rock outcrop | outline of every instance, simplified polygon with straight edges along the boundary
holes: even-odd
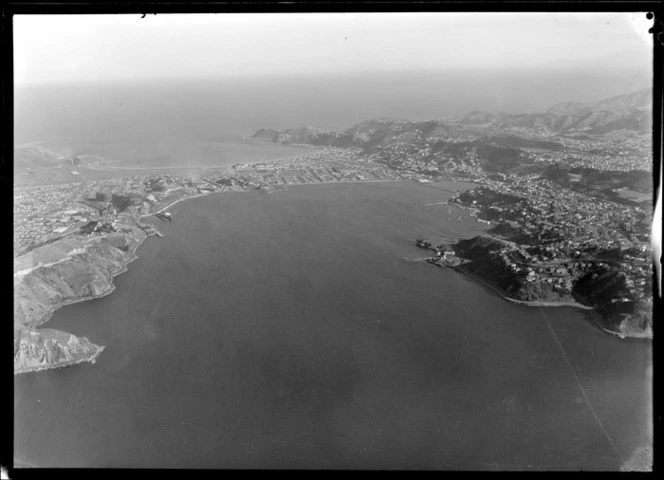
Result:
[[[17,374],[61,367],[83,362],[94,362],[99,354],[103,351],[105,347],[94,345],[85,338],[81,338],[60,331],[49,329],[43,329],[39,331],[20,329],[15,332],[14,373]]]
[[[110,293],[115,289],[111,278],[125,271],[127,264],[136,258],[134,252],[146,235],[137,227],[128,227],[129,233],[117,233],[89,240],[82,237],[73,237],[40,247],[15,260],[14,291],[14,325],[15,339],[14,372],[20,373],[58,367],[86,361],[94,361],[104,347],[95,345],[84,338],[50,329],[37,329],[39,325],[45,323],[56,309],[72,303],[100,297]]]

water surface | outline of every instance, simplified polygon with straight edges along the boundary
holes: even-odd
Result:
[[[476,235],[487,227],[445,206],[424,206],[447,199],[451,194],[409,182],[299,186],[276,194],[224,193],[183,202],[173,207],[174,222],[158,224],[166,238],[151,238],[142,245],[128,272],[114,279],[117,287],[111,296],[59,309],[47,326],[85,336],[107,347],[96,363],[15,377],[15,460],[38,466],[128,467],[490,469],[618,469],[636,448],[651,442],[651,343],[617,339],[592,326],[584,312],[568,308],[548,309],[513,306],[456,271],[402,261],[402,257],[422,254],[410,241],[420,234]]]

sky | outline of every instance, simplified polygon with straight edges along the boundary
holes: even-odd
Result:
[[[216,77],[255,77],[269,75],[305,75],[338,74],[403,70],[418,71],[497,69],[583,69],[603,68],[650,69],[652,42],[647,31],[652,24],[643,13],[552,14],[548,13],[441,13],[232,14],[129,15],[26,15],[14,17],[14,76],[16,85],[29,84]]]

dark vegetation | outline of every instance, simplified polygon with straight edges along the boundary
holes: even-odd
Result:
[[[534,239],[530,236],[524,233],[521,229],[512,227],[507,223],[500,223],[488,230],[488,233],[504,238],[521,245],[527,245],[532,243]]]
[[[486,171],[491,172],[505,172],[519,166],[522,156],[522,152],[516,149],[500,147],[483,143],[477,147],[477,154],[481,164]]]
[[[113,194],[111,201],[113,205],[119,212],[123,212],[131,205],[140,204],[140,200],[130,195],[119,195]]]
[[[454,248],[456,254],[470,261],[463,266],[466,270],[485,279],[506,293],[509,297],[523,301],[570,301],[570,298],[565,298],[551,288],[551,285],[543,282],[526,282],[526,271],[515,273],[510,269],[508,263],[497,254],[505,246],[500,240],[482,235],[470,239],[460,240]]]
[[[432,145],[432,153],[442,153],[447,154],[453,156],[457,156],[466,153],[470,149],[475,146],[474,142],[450,142],[439,140]]]
[[[625,188],[639,192],[648,193],[653,191],[653,179],[651,173],[643,170],[621,171],[609,171],[578,167],[570,167],[566,165],[557,164],[547,166],[542,172],[543,177],[580,193],[627,205],[632,205],[636,202],[621,197],[614,190],[620,188]]]
[[[514,136],[494,136],[489,138],[489,141],[496,145],[512,149],[525,148],[536,148],[553,151],[562,151],[565,147],[559,143],[525,138]]]
[[[625,282],[625,277],[616,270],[606,266],[597,266],[582,276],[574,283],[573,290],[573,295],[584,303],[603,308],[610,303],[611,299],[619,297],[623,297],[627,298],[629,294],[629,290]]]
[[[522,208],[526,206],[528,202],[525,198],[515,195],[496,191],[487,187],[479,187],[472,190],[468,190],[463,192],[458,195],[459,200],[466,205],[470,205],[475,201],[477,206],[507,208]]]

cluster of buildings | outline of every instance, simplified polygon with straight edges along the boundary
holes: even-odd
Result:
[[[218,191],[244,191],[284,185],[311,183],[378,180],[388,180],[400,177],[385,166],[360,155],[358,149],[325,148],[308,154],[286,159],[247,165],[236,165],[229,171],[212,171],[183,176],[165,174],[161,175],[119,177],[84,183],[72,183],[22,188],[14,191],[14,256],[19,255],[50,240],[73,233],[88,235],[101,235],[111,230],[111,226],[136,224],[141,216],[155,214],[180,199]],[[124,207],[117,204],[118,200],[124,201]]]
[[[649,235],[651,214],[639,206],[632,207],[588,197],[535,177],[499,175],[485,181],[483,187],[461,193],[449,201],[480,210],[478,214],[499,224],[496,235],[516,240],[505,244],[497,254],[514,273],[525,277],[527,282],[547,282],[562,293],[571,293],[573,282],[587,272],[593,271],[598,267],[617,271],[624,279],[629,291],[627,296],[615,300],[637,299],[650,295],[651,263],[651,249]]]
[[[371,159],[361,156],[359,150],[329,147],[309,154],[276,161],[271,161],[247,165],[234,165],[232,174],[222,173],[206,175],[204,179],[210,183],[218,185],[220,191],[235,190],[257,189],[269,186],[283,186],[310,183],[319,183],[397,179],[397,175],[384,165],[375,163]]]
[[[442,174],[448,176],[482,177],[484,174],[477,156],[476,149],[472,148],[453,153],[434,152],[435,144],[429,140],[419,143],[402,140],[378,145],[372,148],[372,152],[367,157],[377,163],[386,165],[409,178],[413,176],[422,177],[436,177]],[[459,143],[445,139],[446,144]]]
[[[36,186],[14,190],[14,254],[16,255],[42,244],[48,241],[71,232],[75,225],[86,222],[97,213],[92,209],[78,203],[77,198],[81,193],[83,183],[68,183],[64,184]]]
[[[498,254],[512,272],[530,282],[545,282],[561,292],[570,292],[575,279],[598,265],[619,270],[635,299],[648,294],[650,271],[650,212],[637,206],[621,205],[576,193],[544,179],[537,174],[525,175],[487,174],[481,165],[474,147],[436,151],[437,145],[416,131],[411,135],[379,143],[366,153],[360,149],[327,147],[304,155],[252,164],[238,164],[227,170],[207,171],[185,176],[163,175],[121,177],[92,182],[42,186],[14,190],[14,233],[15,255],[57,237],[72,233],[103,234],[106,226],[137,223],[140,216],[155,214],[179,199],[219,191],[244,191],[307,183],[408,179],[424,181],[444,175],[450,179],[472,181],[482,184],[481,188],[461,193],[451,201],[461,206],[478,209],[478,221],[500,224],[496,231],[518,241],[506,242]],[[569,137],[555,137],[555,141],[564,144],[564,150],[533,154],[539,162],[577,164],[594,168],[638,168],[650,156],[649,145],[645,138],[631,137],[626,141],[574,139]],[[552,141],[551,134],[528,131],[538,139]],[[122,208],[113,202],[119,197],[125,202]],[[611,258],[603,259],[607,252],[613,252]]]
[[[555,152],[532,153],[532,158],[536,163],[551,164],[563,164],[573,168],[590,168],[598,170],[627,171],[638,170],[650,171],[652,167],[652,151],[651,140],[649,136],[631,136],[621,140],[609,138],[583,139],[568,136],[561,136],[550,138],[564,146],[564,150]]]
[[[642,170],[650,171],[652,167],[652,155],[650,138],[646,136],[630,136],[624,139],[602,138],[582,138],[555,135],[548,131],[522,127],[507,127],[494,133],[518,135],[522,139],[558,144],[560,149],[534,148],[523,148],[532,163],[544,165],[565,165],[571,168],[589,168],[599,170],[622,171]],[[440,138],[446,146],[442,150],[432,136],[425,138],[418,134],[414,138],[403,136],[385,139],[377,145],[372,147],[368,157],[377,163],[381,163],[404,174],[418,174],[433,178],[443,174],[447,176],[463,175],[470,178],[483,179],[486,175],[477,154],[477,149],[471,146],[477,137]],[[456,144],[463,144],[457,149]]]

